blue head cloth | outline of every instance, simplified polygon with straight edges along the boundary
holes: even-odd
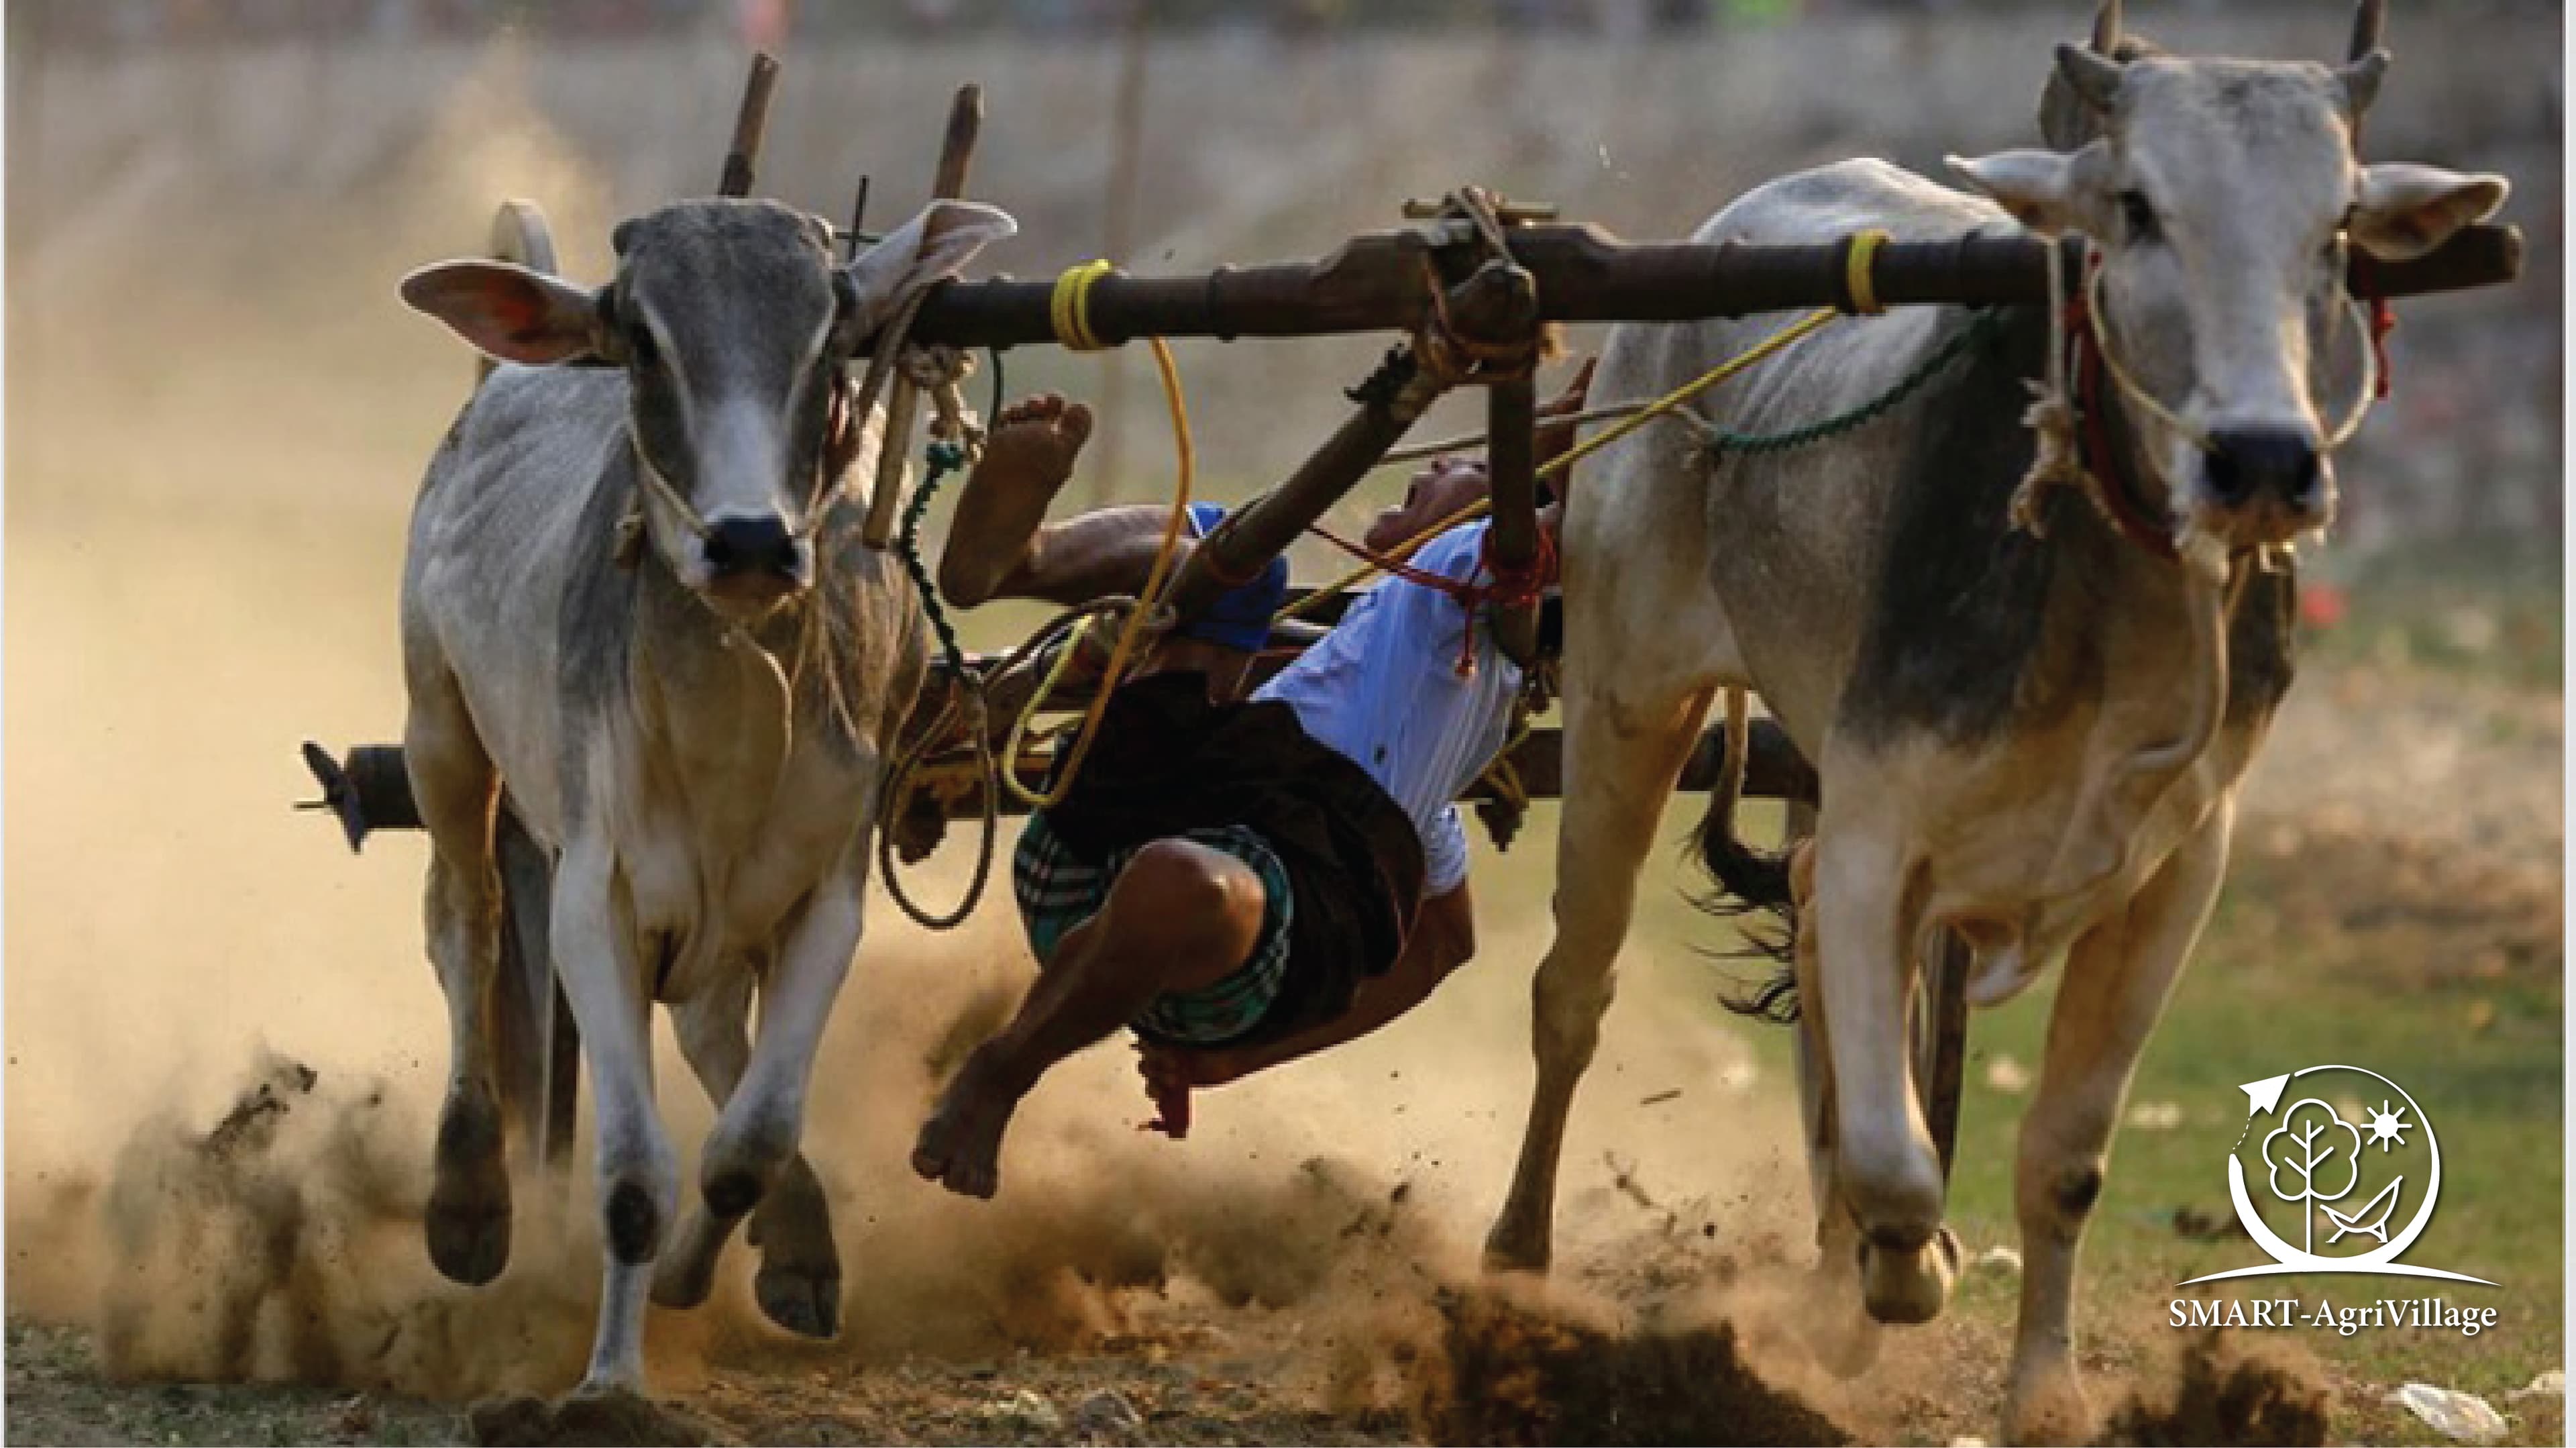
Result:
[[[1273,558],[1251,582],[1225,592],[1203,613],[1176,631],[1182,636],[1249,653],[1258,652],[1268,642],[1271,619],[1285,601],[1290,570],[1284,556]],[[1189,510],[1193,534],[1201,539],[1209,535],[1226,518],[1226,509],[1214,503],[1192,503]]]

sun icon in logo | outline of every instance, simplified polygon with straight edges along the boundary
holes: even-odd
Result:
[[[2391,1112],[2388,1102],[2383,1101],[2381,1107],[2368,1113],[2368,1129],[2371,1141],[2379,1145],[2384,1154],[2393,1146],[2405,1146],[2405,1132],[2413,1125],[2404,1119],[2405,1113],[2403,1107]]]

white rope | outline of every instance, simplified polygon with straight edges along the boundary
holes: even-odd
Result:
[[[2088,325],[2108,376],[2131,403],[2208,454],[2218,451],[2207,432],[2175,414],[2136,380],[2112,346],[2105,326],[2102,287],[2102,268],[2091,266],[2087,296]],[[2376,356],[2367,345],[2368,319],[2363,303],[2339,283],[2344,309],[2357,322],[2357,332],[2365,341],[2362,385],[2353,405],[2321,445],[2321,452],[2330,453],[2351,441],[2375,404],[2378,380]]]

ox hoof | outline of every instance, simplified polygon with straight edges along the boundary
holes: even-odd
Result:
[[[761,1249],[762,1265],[755,1279],[755,1295],[764,1313],[779,1327],[808,1338],[827,1339],[837,1337],[842,1280],[826,1194],[802,1155],[793,1157],[752,1218],[749,1237]]]
[[[776,1325],[794,1334],[818,1340],[830,1340],[838,1336],[841,1277],[836,1264],[825,1270],[766,1259],[755,1278],[755,1295],[764,1314]]]
[[[453,1091],[442,1111],[435,1150],[433,1187],[425,1210],[424,1229],[430,1258],[442,1275],[465,1285],[482,1285],[496,1279],[507,1265],[511,1244],[512,1206],[498,1105],[488,1092]]]
[[[468,1410],[467,1425],[473,1442],[485,1445],[642,1445],[646,1448],[692,1448],[715,1441],[706,1424],[689,1414],[624,1389],[596,1390],[586,1388],[554,1403],[523,1396],[477,1403]]]
[[[724,1238],[702,1211],[686,1218],[674,1246],[656,1257],[650,1297],[654,1305],[673,1310],[689,1310],[701,1306],[711,1294],[715,1269],[721,1259]]]
[[[2015,1373],[2007,1395],[2002,1426],[2002,1441],[2014,1444],[2060,1444],[2094,1442],[2095,1420],[2090,1403],[2071,1364],[2061,1364],[2054,1368],[2027,1373]]]
[[[1546,1275],[1551,1267],[1552,1251],[1550,1224],[1543,1218],[1532,1224],[1507,1214],[1489,1233],[1482,1256],[1483,1268],[1490,1273],[1522,1273]]]
[[[1910,1250],[1864,1244],[1861,1256],[1862,1295],[1867,1314],[1878,1322],[1911,1325],[1933,1322],[1942,1312],[1958,1275],[1961,1251],[1956,1234],[1943,1225],[1932,1240]]]

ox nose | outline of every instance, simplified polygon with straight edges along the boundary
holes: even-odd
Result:
[[[701,552],[713,578],[720,580],[771,574],[792,580],[800,573],[800,546],[782,519],[774,516],[731,517],[711,522]]]
[[[2303,511],[2316,505],[2322,473],[2316,442],[2303,428],[2254,426],[2217,429],[2211,433],[2205,473],[2211,493],[2221,504],[2235,508],[2265,497]]]

